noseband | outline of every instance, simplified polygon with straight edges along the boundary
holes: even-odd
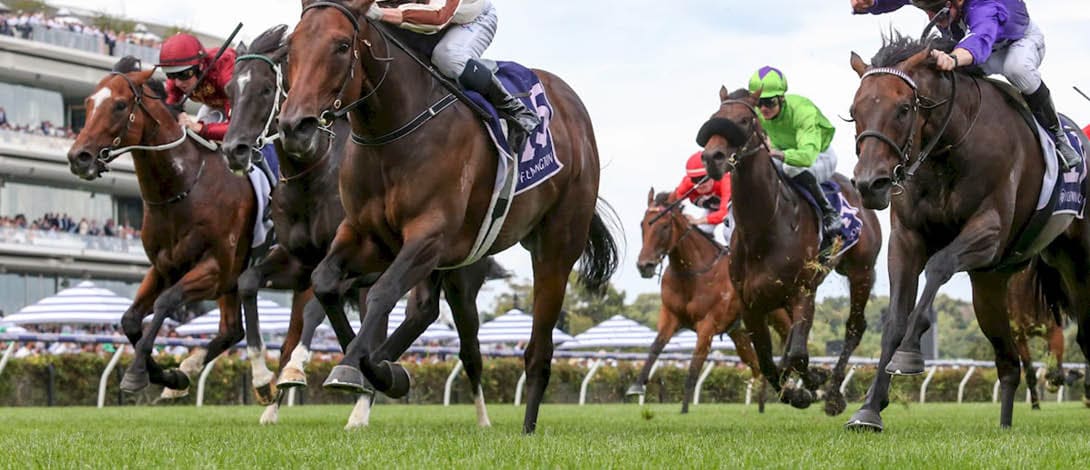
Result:
[[[259,54],[246,54],[236,58],[236,65],[241,62],[248,60],[257,60],[267,63],[274,70],[275,78],[276,90],[271,108],[265,124],[260,133],[251,147],[256,153],[260,154],[260,149],[266,145],[273,142],[279,138],[279,132],[274,132],[270,134],[271,126],[279,111],[282,98],[286,98],[287,94],[283,82],[283,75],[281,65],[276,63],[267,56]]]
[[[904,143],[899,145],[890,137],[876,129],[867,129],[856,136],[857,156],[864,139],[870,137],[875,138],[885,143],[895,150],[900,159],[900,163],[894,168],[892,178],[894,185],[900,185],[914,175],[920,166],[932,152],[945,132],[951,120],[957,92],[957,73],[949,72],[952,82],[952,90],[949,98],[939,102],[933,102],[921,96],[917,85],[913,79],[902,70],[890,67],[873,68],[862,75],[861,80],[877,75],[892,75],[902,80],[911,90],[913,94],[913,100],[910,111],[910,128]],[[936,108],[948,103],[947,109],[940,128],[933,138],[919,153],[913,162],[911,158],[911,152],[917,130],[915,123],[921,108],[929,110]]]

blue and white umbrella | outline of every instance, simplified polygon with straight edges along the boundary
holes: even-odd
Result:
[[[19,324],[51,324],[55,323],[82,324],[119,324],[124,313],[132,304],[132,300],[118,295],[108,289],[96,287],[91,281],[83,281],[74,287],[62,290],[54,295],[27,306],[15,313],[3,318],[4,323]]]
[[[533,318],[517,309],[512,309],[505,314],[497,317],[481,325],[479,330],[478,339],[481,344],[512,343],[528,342],[531,337]],[[559,344],[569,341],[573,338],[559,329],[553,328],[553,344]]]
[[[575,336],[573,340],[562,345],[559,349],[636,348],[649,348],[656,337],[656,332],[641,324],[622,315],[615,315],[607,320]]]

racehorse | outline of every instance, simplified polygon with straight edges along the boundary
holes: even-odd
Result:
[[[696,332],[698,337],[685,384],[682,413],[687,413],[694,393],[697,378],[710,351],[713,335],[724,333],[729,334],[742,361],[750,367],[754,379],[762,384],[758,395],[759,409],[763,413],[765,402],[765,385],[752,343],[741,324],[741,312],[729,310],[729,298],[735,295],[729,276],[729,258],[725,248],[686,219],[668,193],[654,194],[653,188],[648,194],[648,206],[641,224],[643,244],[637,263],[641,277],[651,278],[663,259],[668,257],[670,262],[662,274],[661,285],[662,306],[659,315],[657,336],[651,346],[648,358],[635,382],[628,390],[627,395],[643,395],[653,365],[664,348],[680,327],[689,328]],[[784,340],[787,336],[791,321],[782,309],[773,314],[773,326]]]
[[[961,72],[938,72],[929,56],[932,48],[949,51],[952,45],[894,35],[885,39],[869,66],[854,52],[850,64],[861,78],[850,113],[856,125],[858,161],[853,178],[867,208],[880,209],[892,206],[889,257],[891,291],[890,316],[884,327],[879,371],[863,405],[847,423],[847,428],[882,430],[881,410],[888,405],[890,374],[921,374],[924,365],[919,349],[920,336],[931,324],[925,312],[931,305],[940,286],[957,272],[968,271],[973,289],[973,304],[979,326],[994,348],[1001,390],[1000,426],[1011,426],[1015,391],[1020,381],[1019,359],[1010,326],[1008,284],[1012,272],[1035,254],[1059,273],[1060,307],[1074,317],[1079,326],[1078,341],[1084,353],[1090,356],[1090,292],[1086,283],[1090,270],[1090,239],[1085,218],[1045,227],[1033,243],[1024,245],[1018,241],[1032,216],[1042,187],[1045,164],[1036,133],[1008,101],[1012,95],[982,78]],[[917,302],[918,278],[922,271],[926,276],[926,284]]]
[[[881,230],[873,210],[859,210],[863,226],[857,243],[841,253],[834,253],[824,262],[819,260],[819,228],[817,211],[780,174],[765,142],[765,134],[755,113],[758,97],[743,89],[730,94],[724,86],[720,91],[720,107],[702,127],[698,141],[704,148],[702,157],[710,177],[719,179],[729,172],[734,195],[733,209],[736,225],[731,242],[730,276],[738,295],[734,296],[732,309],[743,312],[745,324],[753,339],[763,373],[777,392],[781,392],[781,377],[773,361],[768,323],[769,312],[782,308],[791,313],[792,325],[784,358],[784,379],[793,371],[801,374],[806,388],[785,390],[783,398],[799,409],[809,406],[821,376],[808,370],[807,342],[814,319],[815,290],[832,268],[847,277],[850,284],[850,312],[845,331],[845,344],[826,389],[825,411],[829,416],[841,413],[847,407],[840,389],[851,353],[858,346],[866,326],[864,311],[875,280],[874,267],[881,243]],[[858,208],[861,198],[843,175],[833,177],[845,199]]]
[[[177,120],[177,114],[164,103],[165,90],[162,82],[152,78],[153,71],[138,71],[134,60],[122,59],[115,71],[98,82],[95,92],[86,99],[87,121],[67,154],[71,172],[88,181],[99,177],[113,159],[130,152],[144,205],[142,241],[151,264],[130,307],[122,317],[122,328],[137,352],[124,376],[120,388],[131,393],[145,388],[151,382],[178,391],[186,391],[192,378],[202,367],[244,337],[236,281],[249,260],[256,207],[255,193],[245,178],[232,174],[220,154],[192,140]],[[156,335],[168,315],[174,317],[191,301],[217,299],[221,312],[219,332],[206,349],[195,350],[177,369],[163,370],[151,356]],[[149,329],[142,333],[142,318],[154,313]]]
[[[329,316],[342,315],[336,285],[339,280],[354,275],[378,276],[367,297],[361,333],[372,331],[410,287],[423,283],[422,296],[435,296],[445,272],[436,268],[457,266],[467,260],[489,208],[499,162],[497,154],[475,113],[463,101],[449,102],[450,91],[379,26],[362,20],[372,0],[304,2],[302,16],[290,38],[287,77],[292,86],[279,117],[284,150],[305,155],[316,146],[329,115],[351,111],[353,142],[340,171],[340,187],[346,214],[328,254],[313,273],[315,293]],[[531,252],[534,274],[534,324],[525,355],[527,374],[527,406],[522,430],[532,434],[549,375],[553,348],[551,333],[556,324],[572,266],[582,256],[580,279],[593,291],[601,291],[616,268],[617,247],[601,214],[596,211],[599,162],[590,119],[580,99],[561,79],[545,71],[535,71],[554,109],[549,128],[562,169],[554,176],[512,199],[506,221],[487,254],[499,252],[518,242]],[[340,364],[331,373],[326,385],[354,390],[362,386],[364,376],[380,391],[394,397],[408,393],[409,377],[393,360],[426,328],[426,322],[408,320],[378,348],[357,336]]]
[[[1070,384],[1063,372],[1064,338],[1062,324],[1062,313],[1057,299],[1061,299],[1059,290],[1058,273],[1035,257],[1024,269],[1014,274],[1010,279],[1008,304],[1011,318],[1012,331],[1022,366],[1033,409],[1040,409],[1037,385],[1037,370],[1033,365],[1029,342],[1030,337],[1042,337],[1047,341],[1050,358],[1046,375],[1048,389],[1053,392],[1061,385]]]
[[[254,391],[260,402],[268,405],[261,419],[261,423],[276,423],[282,395],[276,393],[276,387],[307,386],[303,369],[315,330],[326,315],[317,303],[308,309],[313,319],[304,318],[304,305],[313,297],[310,280],[313,269],[325,255],[344,216],[337,180],[350,130],[346,120],[339,120],[333,126],[334,134],[322,142],[321,157],[314,161],[300,162],[291,154],[286,153],[275,137],[269,135],[286,89],[280,69],[287,50],[282,41],[287,26],[279,25],[259,35],[248,48],[240,47],[234,74],[227,90],[232,100],[232,120],[222,148],[232,170],[249,170],[252,157],[261,158],[260,149],[270,142],[274,145],[282,174],[279,185],[273,195],[271,214],[279,237],[277,245],[259,262],[242,273],[238,282],[246,320],[249,355],[264,358],[264,349],[257,321],[257,292],[261,287],[293,290],[292,315],[280,355],[280,377],[274,386],[273,376],[262,360],[253,362]],[[490,425],[481,390],[482,363],[477,336],[479,318],[476,303],[477,294],[485,281],[504,277],[508,274],[489,256],[471,265],[453,271],[443,280],[443,288],[454,315],[460,339],[460,355],[477,404],[478,425]],[[362,396],[346,428],[364,426],[369,413],[361,409],[370,405],[370,397]],[[345,347],[355,335],[346,322],[335,327],[339,339]],[[406,311],[408,318],[420,314],[416,302],[410,302]],[[341,286],[354,298],[363,298],[355,286]],[[378,336],[380,341],[386,337],[384,325]]]

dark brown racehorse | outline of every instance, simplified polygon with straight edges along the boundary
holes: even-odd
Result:
[[[628,391],[628,395],[643,395],[653,365],[663,349],[680,328],[688,328],[696,332],[698,337],[685,384],[682,412],[687,414],[698,376],[710,351],[713,335],[727,333],[732,337],[739,358],[752,369],[754,381],[760,381],[759,408],[763,413],[765,397],[764,391],[765,385],[753,346],[741,322],[741,312],[729,310],[730,298],[735,295],[729,272],[729,257],[725,248],[688,221],[668,193],[654,194],[653,188],[648,194],[648,206],[641,224],[643,244],[637,263],[641,276],[650,279],[664,258],[669,258],[669,263],[661,277],[661,306],[657,336],[651,346],[649,355],[636,381]],[[782,308],[773,314],[773,326],[785,341],[790,326],[790,319]]]
[[[851,354],[858,345],[865,330],[864,310],[875,280],[874,266],[881,244],[881,229],[873,211],[859,210],[864,225],[858,243],[843,253],[823,263],[819,261],[818,220],[813,208],[779,175],[765,142],[765,135],[756,114],[757,97],[742,89],[730,95],[724,87],[720,92],[721,107],[705,125],[698,138],[704,146],[703,158],[709,175],[719,179],[729,172],[734,195],[733,212],[737,225],[731,240],[731,276],[736,292],[733,309],[744,312],[743,317],[752,337],[763,371],[775,390],[781,391],[781,377],[772,358],[772,347],[768,326],[768,314],[778,309],[787,309],[793,319],[784,358],[784,378],[793,371],[802,375],[805,388],[787,390],[783,397],[795,407],[808,407],[821,376],[808,370],[807,342],[814,319],[814,292],[832,268],[849,279],[851,307],[845,333],[845,344],[826,389],[826,414],[840,414],[847,406],[839,390]],[[861,198],[844,176],[838,174],[834,177],[847,201],[859,207]]]
[[[1073,221],[1060,233],[1046,233],[1039,246],[1052,239],[1046,247],[1026,250],[1012,260],[1011,251],[1034,210],[1042,184],[1044,164],[1038,139],[999,87],[964,73],[939,73],[929,57],[931,44],[898,35],[887,39],[869,66],[854,53],[850,65],[862,78],[851,109],[856,125],[858,162],[853,175],[867,208],[882,209],[892,205],[889,262],[891,288],[890,317],[884,327],[879,371],[862,408],[847,422],[847,427],[882,430],[880,411],[887,406],[891,373],[914,374],[922,372],[923,363],[919,348],[920,336],[930,325],[927,315],[920,314],[931,306],[938,289],[957,272],[968,271],[973,288],[973,303],[979,326],[994,347],[1001,389],[1000,425],[1009,428],[1020,374],[1019,359],[1010,326],[1008,284],[1012,270],[995,268],[1027,260],[1038,250],[1042,261],[1058,271],[1062,306],[1079,324],[1078,341],[1084,353],[1090,355],[1090,262],[1090,235],[1085,218]],[[918,277],[924,272],[927,282],[917,302]]]
[[[121,69],[130,73],[112,73],[100,81],[94,93],[86,100],[87,122],[67,154],[72,173],[86,180],[99,177],[108,163],[128,149],[131,153],[144,205],[142,240],[151,265],[130,308],[121,319],[124,331],[137,352],[121,383],[122,390],[132,392],[145,388],[149,382],[184,391],[197,370],[244,337],[236,281],[249,259],[256,204],[255,194],[246,179],[230,173],[225,160],[216,152],[187,139],[174,113],[163,103],[164,84],[151,78],[152,72]],[[188,302],[217,299],[221,310],[220,331],[205,350],[197,350],[184,361],[180,369],[163,370],[151,357],[155,337],[166,317],[176,315]],[[142,331],[142,318],[155,312],[148,331]]]
[[[326,316],[319,304],[303,307],[312,298],[311,273],[325,255],[344,216],[337,180],[350,130],[346,120],[339,120],[333,125],[334,134],[321,143],[320,158],[302,162],[284,151],[278,140],[270,136],[286,85],[282,79],[281,67],[288,48],[281,41],[287,27],[280,25],[258,36],[249,48],[241,47],[232,80],[227,90],[232,99],[232,120],[222,148],[233,170],[248,170],[253,156],[260,156],[260,148],[271,140],[276,149],[282,175],[272,200],[272,218],[279,236],[277,245],[258,263],[245,271],[238,280],[247,326],[247,342],[251,356],[265,357],[257,320],[256,302],[259,288],[291,289],[294,294],[291,321],[281,350],[279,381],[273,386],[273,375],[261,361],[255,362],[253,376],[255,394],[263,404],[269,405],[262,417],[262,423],[276,423],[281,395],[276,393],[276,387],[306,386],[306,377],[303,368],[315,329]],[[485,281],[507,276],[506,272],[489,256],[469,266],[453,271],[444,279],[443,288],[460,336],[460,354],[475,397],[480,425],[489,426],[481,385],[482,362],[477,339],[479,317],[476,304],[477,294]],[[334,327],[344,347],[356,335],[346,322]],[[347,427],[352,428],[366,424],[363,410],[355,410]],[[353,299],[362,297],[355,285],[342,286]],[[405,315],[411,317],[420,314],[416,302],[410,302]],[[381,340],[385,339],[385,330],[381,330]],[[307,311],[312,318],[303,317]]]
[[[1027,390],[1029,390],[1033,409],[1040,409],[1037,385],[1037,370],[1033,365],[1029,342],[1032,337],[1042,337],[1047,342],[1050,359],[1047,363],[1046,383],[1050,391],[1055,392],[1058,387],[1065,384],[1066,378],[1063,372],[1064,336],[1062,326],[1062,314],[1058,299],[1062,299],[1058,274],[1055,270],[1035,257],[1024,269],[1014,274],[1010,280],[1008,305],[1010,311],[1012,330],[1025,377]]]
[[[346,214],[328,254],[313,274],[316,295],[330,317],[343,314],[335,284],[348,276],[380,274],[368,295],[361,333],[373,331],[402,295],[423,282],[422,297],[436,296],[445,271],[435,269],[460,264],[467,258],[488,210],[498,167],[497,155],[476,116],[462,101],[445,108],[438,106],[449,93],[440,82],[363,16],[372,0],[336,2],[304,2],[302,16],[289,41],[287,77],[292,86],[280,116],[280,130],[286,151],[306,155],[322,138],[323,116],[350,109],[354,141],[340,171],[340,187]],[[616,245],[602,217],[595,210],[600,166],[590,119],[575,92],[556,76],[543,71],[536,71],[555,110],[550,124],[557,156],[565,167],[552,178],[514,199],[503,229],[488,253],[497,253],[519,242],[531,252],[534,272],[534,328],[525,354],[528,393],[523,432],[533,432],[549,374],[553,348],[551,332],[557,321],[572,266],[582,256],[581,280],[592,290],[602,289],[616,268]],[[391,396],[404,395],[410,386],[407,374],[394,361],[428,324],[408,319],[381,347],[357,338],[327,381],[328,386],[357,390],[365,377],[379,390]]]

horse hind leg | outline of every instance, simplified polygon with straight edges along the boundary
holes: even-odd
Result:
[[[1029,392],[1031,407],[1035,410],[1040,410],[1040,406],[1036,378],[1037,369],[1033,366],[1032,359],[1029,349],[1029,341],[1028,332],[1022,329],[1018,332],[1014,332],[1013,338],[1017,353],[1021,362],[1021,366],[1025,379],[1028,394]]]
[[[1021,366],[1017,349],[1011,329],[1007,303],[1008,296],[1007,283],[1010,274],[974,272],[969,275],[973,288],[973,304],[979,326],[987,339],[991,342],[996,355],[995,359],[1000,385],[1000,402],[1001,406],[1000,427],[1009,428],[1012,424],[1013,406],[1015,399],[1015,393],[1021,379]]]
[[[179,366],[176,372],[178,376],[184,376],[185,380],[180,380],[179,385],[184,382],[184,386],[178,387],[166,386],[161,395],[161,399],[177,399],[188,395],[188,384],[196,379],[202,370],[222,353],[243,339],[244,335],[240,307],[240,300],[237,293],[229,293],[219,298],[220,316],[220,325],[218,334],[209,342],[207,349],[194,349]],[[260,351],[262,362],[264,358],[263,347]]]
[[[868,267],[859,275],[850,277],[851,289],[850,295],[851,307],[848,320],[845,326],[845,343],[834,368],[832,376],[825,389],[825,404],[824,410],[827,416],[836,416],[842,413],[846,408],[847,404],[840,389],[846,376],[846,372],[851,356],[860,343],[866,328],[865,310],[874,282],[874,269]]]
[[[1048,328],[1047,336],[1048,344],[1048,351],[1050,359],[1046,375],[1046,389],[1051,393],[1057,393],[1060,386],[1065,385],[1065,374],[1063,368],[1063,359],[1065,344],[1065,340],[1062,328],[1058,325],[1053,323]]]
[[[452,271],[443,281],[443,289],[446,295],[446,299],[451,308],[453,318],[460,342],[459,356],[473,392],[478,427],[491,427],[485,401],[482,383],[483,364],[478,340],[479,318],[476,303],[477,294],[484,281],[484,276],[475,276],[466,269],[479,269],[478,266],[487,268],[491,258],[485,258],[469,268]]]
[[[664,306],[660,310],[657,335],[650,348],[647,359],[644,364],[635,382],[630,386],[626,392],[626,396],[643,396],[646,392],[646,385],[649,380],[651,370],[665,346],[675,334],[679,326],[677,317]]]
[[[712,340],[713,330],[715,327],[714,319],[708,318],[706,322],[703,322],[697,325],[697,331],[698,337],[696,346],[694,350],[685,384],[685,394],[683,400],[681,414],[687,414],[689,410],[689,406],[694,397],[696,383],[705,363],[710,350]]]
[[[121,325],[126,336],[134,347],[139,343],[143,336],[143,319],[152,313],[154,304],[164,287],[162,280],[154,269],[149,269],[137,292],[132,305],[122,316]],[[134,368],[131,364],[121,384],[121,389],[126,392],[136,392],[146,387],[149,383],[149,375],[162,376],[162,370],[154,361],[146,362],[146,369]],[[141,353],[137,350],[133,361],[133,365],[146,360]]]

